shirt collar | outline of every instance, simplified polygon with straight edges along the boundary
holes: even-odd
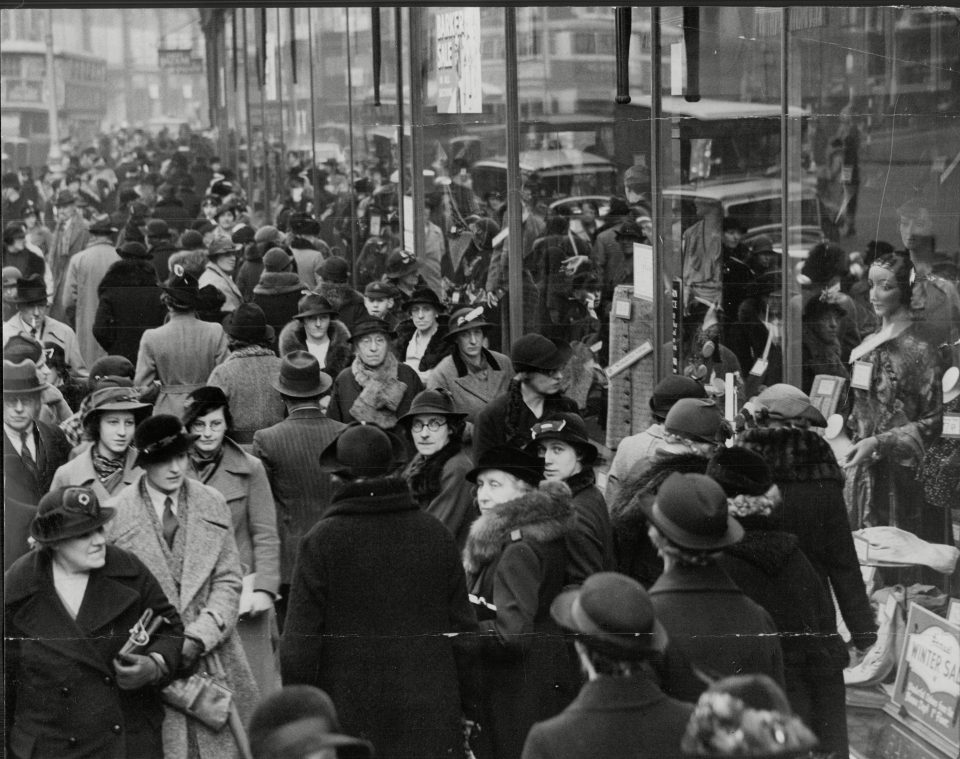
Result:
[[[171,498],[173,502],[172,509],[175,514],[178,512],[178,501],[179,491],[172,494],[165,493],[155,488],[144,475],[144,483],[147,494],[150,499],[153,506],[158,515],[162,515],[164,508],[164,502],[167,497]]]

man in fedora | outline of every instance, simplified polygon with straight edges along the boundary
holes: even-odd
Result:
[[[54,233],[48,260],[51,272],[54,291],[54,316],[61,318],[62,292],[69,259],[87,247],[89,234],[86,223],[77,207],[77,199],[74,193],[68,189],[62,189],[57,196],[55,204],[57,223]]]
[[[56,470],[69,459],[70,446],[60,429],[37,420],[44,386],[38,379],[36,364],[28,359],[16,364],[3,360],[4,496],[31,505],[36,505],[49,488]]]
[[[580,587],[561,593],[551,605],[551,616],[565,630],[576,635],[574,645],[587,680],[576,699],[560,714],[532,727],[524,747],[523,759],[612,759],[646,757],[665,759],[682,756],[679,744],[693,707],[663,694],[648,662],[662,654],[667,644],[667,633],[657,620],[650,599],[641,585],[630,577],[610,572],[593,574]]]
[[[93,327],[99,302],[98,287],[112,264],[120,260],[114,244],[118,230],[105,214],[91,223],[89,230],[91,239],[89,246],[71,258],[67,270],[63,295],[64,299],[63,306],[68,322],[76,329],[81,354],[88,367],[107,353],[94,338]]]
[[[317,453],[332,441],[344,425],[324,416],[319,403],[330,389],[333,380],[321,370],[316,357],[305,351],[295,351],[283,357],[278,378],[271,385],[280,395],[287,409],[287,419],[254,433],[252,451],[264,464],[276,506],[281,552],[280,598],[276,605],[278,620],[282,624],[298,545],[302,537],[328,509],[332,493],[329,474],[317,468],[315,461]]]
[[[293,576],[288,615],[280,647],[281,669],[285,684],[311,685],[325,689],[337,705],[344,731],[370,740],[381,756],[463,757],[461,682],[467,674],[457,650],[477,627],[467,595],[466,580],[452,534],[434,517],[420,510],[402,479],[393,475],[401,448],[397,440],[374,425],[353,424],[342,430],[319,454],[320,468],[334,475],[338,486],[328,511],[304,537]]]
[[[48,315],[48,296],[47,289],[42,277],[34,274],[17,280],[17,295],[9,301],[16,305],[18,313],[3,324],[3,338],[4,346],[13,335],[26,335],[43,344],[48,342],[60,345],[63,349],[67,366],[75,376],[86,376],[87,368],[81,353],[77,336],[72,328]]]

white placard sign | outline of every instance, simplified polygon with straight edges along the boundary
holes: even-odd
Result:
[[[652,345],[648,340],[636,348],[632,350],[619,359],[604,370],[609,380],[623,371],[639,360],[652,352]]]
[[[633,243],[634,297],[650,301],[654,299],[654,271],[653,250],[652,246],[640,243]]]
[[[480,7],[467,7],[436,14],[437,113],[482,113],[481,40]]]

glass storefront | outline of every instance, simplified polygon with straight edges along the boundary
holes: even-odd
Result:
[[[446,7],[208,10],[207,34],[217,93],[211,100],[222,153],[235,162],[259,219],[275,221],[299,172],[322,215],[324,239],[352,262],[357,285],[376,272],[367,259],[372,247],[402,247],[419,255],[439,245],[445,298],[453,304],[482,303],[504,328],[491,341],[502,348],[524,332],[536,331],[577,343],[586,351],[579,398],[598,439],[611,447],[644,422],[642,409],[612,416],[625,383],[637,392],[673,370],[695,376],[733,411],[760,388],[783,380],[812,393],[818,374],[851,381],[850,352],[880,326],[867,283],[871,260],[888,250],[910,249],[918,276],[940,305],[926,311],[942,372],[958,361],[957,271],[960,228],[960,28],[956,10],[894,7],[687,7],[617,9],[603,6]],[[653,351],[607,380],[595,367],[610,367],[648,341]],[[488,271],[477,273],[478,251]]]

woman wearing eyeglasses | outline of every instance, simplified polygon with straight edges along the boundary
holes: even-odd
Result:
[[[593,573],[612,570],[613,564],[613,534],[606,502],[596,483],[593,465],[598,457],[598,450],[589,437],[583,420],[578,414],[559,412],[546,418],[531,428],[532,441],[526,450],[544,460],[544,479],[566,483],[571,490],[577,519],[576,529],[567,537],[568,556],[567,583],[579,585]]]
[[[457,410],[450,392],[441,389],[423,391],[414,398],[409,411],[400,421],[408,432],[417,452],[402,474],[421,509],[434,516],[445,525],[454,537],[460,551],[464,547],[471,524],[479,513],[474,504],[474,487],[464,478],[474,464],[462,448],[462,436],[467,415]]]

